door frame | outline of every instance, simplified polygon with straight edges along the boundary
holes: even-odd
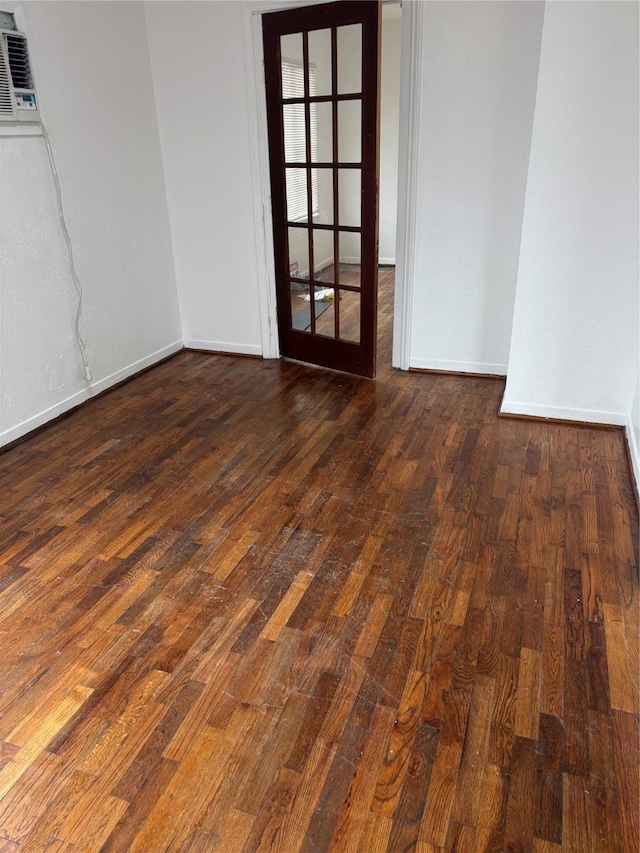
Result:
[[[420,94],[422,71],[422,43],[423,3],[419,0],[402,0],[400,97],[399,110],[398,195],[392,366],[408,371],[410,362],[416,238],[417,178]],[[319,4],[327,0],[246,0],[243,4],[243,29],[252,181],[258,191],[253,193],[253,204],[262,348],[263,358],[279,358],[273,231],[272,224],[266,101],[264,87],[264,62],[262,36],[262,15],[285,9]]]

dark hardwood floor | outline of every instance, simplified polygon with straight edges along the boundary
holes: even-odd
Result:
[[[498,418],[502,380],[397,372],[390,368],[391,272],[382,275],[380,368],[377,382],[290,363],[184,353],[81,409],[0,457],[0,852],[36,853],[202,851],[418,851],[630,851],[639,850],[638,715],[638,521],[621,431]]]

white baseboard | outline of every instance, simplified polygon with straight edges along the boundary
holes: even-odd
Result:
[[[90,384],[56,404],[10,428],[0,433],[0,447],[6,445],[23,437],[61,415],[66,413],[97,394],[113,386],[146,368],[183,349],[183,341],[178,341],[155,352],[96,382]]]
[[[183,341],[176,341],[112,374],[103,379],[91,384],[90,389],[92,396],[110,388],[128,378],[138,372],[145,369],[182,350],[184,347]]]
[[[192,349],[208,351],[214,353],[262,356],[262,347],[258,345],[223,342],[194,339],[185,339],[184,346],[187,349]]]
[[[580,409],[569,407],[562,407],[550,405],[534,404],[508,400],[503,400],[501,408],[501,414],[510,414],[590,423],[603,425],[626,426],[628,415],[621,413],[596,410]]]
[[[507,365],[496,363],[484,363],[468,362],[433,359],[411,358],[409,364],[409,368],[413,368],[425,370],[444,371],[448,371],[464,373],[470,373],[489,374],[501,376],[506,376],[507,372]]]
[[[640,448],[637,444],[631,416],[627,414],[625,424],[625,431],[630,453],[633,473],[635,479],[636,491],[640,493]]]
[[[79,405],[91,397],[90,389],[87,387],[39,413],[0,433],[0,446],[3,446],[19,439]]]
[[[379,257],[378,260],[378,265],[389,266],[394,266],[396,265],[396,261],[395,257],[391,258],[385,258]]]

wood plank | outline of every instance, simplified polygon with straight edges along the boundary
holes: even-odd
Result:
[[[372,811],[392,818],[397,807],[416,733],[419,725],[428,683],[428,679],[423,672],[413,671],[408,678],[400,704],[394,716],[386,750],[375,788]]]
[[[452,815],[454,820],[469,826],[477,827],[479,820],[484,779],[488,755],[491,717],[495,699],[495,679],[484,676],[477,679],[474,684],[469,715],[469,722],[465,735],[461,763],[456,788],[454,807]]]
[[[509,767],[509,790],[506,813],[505,831],[503,845],[506,850],[530,849],[532,845],[534,826],[535,789],[536,769],[536,751],[534,741],[516,736]]]
[[[337,745],[325,742],[322,738],[317,738],[299,782],[297,789],[289,808],[286,812],[276,834],[269,839],[267,847],[264,842],[256,849],[261,850],[287,851],[293,849],[302,849],[308,826],[337,749]]]
[[[606,655],[609,683],[611,708],[630,713],[638,713],[638,678],[629,671],[628,662],[629,658],[625,633],[625,623],[621,607],[604,603],[604,619],[606,643]]]
[[[381,815],[370,813],[363,832],[359,840],[358,853],[385,853],[388,849],[388,841],[392,826],[392,820]],[[339,848],[332,847],[332,853],[339,853]]]
[[[640,764],[639,729],[637,716],[614,710],[613,721],[615,773],[618,795],[618,813],[621,827],[620,846],[623,850],[634,850],[640,848],[640,814],[637,808],[640,788]]]
[[[446,742],[441,741],[439,745],[431,775],[431,779],[422,820],[419,832],[419,841],[443,847],[446,842],[455,793],[455,788],[462,751],[462,745],[454,741]]]
[[[537,751],[537,762],[534,797],[534,816],[533,825],[534,837],[556,843],[560,843],[562,839],[562,742],[563,736],[562,723],[559,718],[542,714],[540,721],[540,734]]]
[[[588,792],[585,788],[583,778],[566,773],[563,780],[563,845],[569,850],[588,850],[592,849],[588,816],[589,802]]]
[[[366,657],[371,657],[374,651],[383,628],[390,608],[393,600],[393,596],[386,593],[378,593],[368,615],[357,643],[354,649],[354,654]]]
[[[589,818],[592,849],[612,853],[619,848],[621,833],[617,804],[618,800],[618,785],[614,752],[614,728],[613,721],[609,715],[596,712],[589,712],[589,740],[590,770],[589,781],[590,801]]]
[[[521,649],[514,729],[514,735],[538,741],[539,732],[541,653],[525,647]]]
[[[506,656],[500,656],[496,685],[495,703],[491,723],[489,745],[489,763],[496,766],[507,767],[510,761],[513,742],[517,707],[518,685],[518,661]]]
[[[379,768],[383,761],[387,747],[389,731],[393,729],[395,715],[393,709],[378,707],[374,715],[371,732],[361,759],[358,763],[342,812],[331,841],[331,849],[341,850],[345,853],[357,853],[361,838],[366,834],[366,828],[370,813],[369,809],[375,794]],[[391,826],[391,819],[387,822]]]
[[[263,639],[274,641],[279,638],[289,618],[314,578],[314,574],[304,569],[295,578],[278,606],[261,632],[260,637]]]
[[[503,840],[505,832],[506,815],[509,790],[509,781],[503,768],[488,763],[486,770],[476,836],[476,849],[484,851],[503,851]]]

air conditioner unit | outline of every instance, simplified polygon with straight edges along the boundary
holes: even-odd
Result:
[[[38,104],[29,60],[28,45],[25,35],[17,30],[0,28],[0,122],[39,122]]]

